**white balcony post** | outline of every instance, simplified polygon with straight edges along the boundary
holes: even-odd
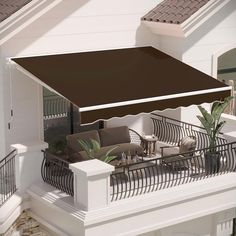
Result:
[[[16,149],[15,168],[16,188],[17,188],[19,192],[24,193],[26,189],[35,182],[40,180],[41,178],[41,167],[43,159],[43,155],[42,150],[45,150],[48,146],[48,144],[44,142],[38,142],[21,144],[17,144],[11,145],[11,149]]]
[[[93,210],[106,207],[110,201],[110,175],[114,168],[115,167],[96,159],[92,160],[70,164],[70,168],[74,173],[74,197],[75,205],[81,209],[87,211]]]

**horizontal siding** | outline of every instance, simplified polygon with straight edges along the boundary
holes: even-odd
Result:
[[[149,11],[161,1],[161,0],[119,0],[120,1],[114,0],[66,0],[54,9],[56,10],[51,15],[50,11],[47,15],[48,18],[56,17],[60,18],[66,14],[72,17],[83,16],[106,15],[111,15],[111,16],[115,15],[124,14],[141,13]]]
[[[204,60],[200,61],[193,61],[187,62],[185,61],[183,62],[198,70],[206,74],[211,75],[211,60]]]
[[[146,0],[128,0],[124,1],[108,0],[97,0],[83,1],[74,0],[70,1],[64,1],[58,6],[53,9],[13,38],[4,45],[5,54],[13,56],[23,56],[70,52],[113,48],[122,47],[128,47],[148,45],[152,44],[154,37],[150,31],[140,24],[140,18],[157,4],[157,0],[144,1]]]
[[[183,58],[184,62],[188,62],[188,63],[192,61],[194,62],[198,62],[202,61],[211,60],[212,58],[212,54],[218,50],[218,49],[222,47],[226,47],[228,45],[225,41],[225,43],[219,44],[197,45],[193,47],[186,52],[184,53]]]
[[[97,50],[116,48],[132,47],[136,46],[151,45],[155,46],[158,44],[156,35],[154,35],[145,27],[140,25],[140,18],[157,4],[159,0],[75,0],[64,0],[64,1],[39,19],[23,30],[2,46],[2,57],[4,61],[6,57],[27,56],[73,52]],[[17,70],[13,70],[12,76],[13,84],[13,94],[14,118],[11,123],[12,127],[10,131],[6,130],[7,134],[6,140],[8,144],[16,142],[18,143],[36,140],[42,130],[40,126],[40,116],[37,111],[38,103],[36,95],[38,91],[37,84],[32,81]],[[5,87],[5,107],[9,107],[10,98],[7,86],[9,87],[9,72],[5,66],[5,80],[7,84]],[[22,135],[27,129],[27,134]],[[9,115],[9,112],[4,113]]]
[[[210,19],[202,26],[195,32],[187,38],[183,50],[183,61],[188,64],[212,76],[212,61],[213,55],[222,49],[227,47],[236,43],[236,1],[232,1],[227,5],[219,12]]]
[[[222,28],[218,28],[218,27],[210,31],[210,29],[207,34],[203,35],[199,41],[194,45],[194,47],[203,46],[212,46],[220,44],[231,43],[235,42],[236,38],[235,36],[236,34],[236,15],[235,18],[235,26],[233,27]]]
[[[32,33],[32,29],[30,27],[24,31],[24,34],[19,35],[16,39],[23,38],[29,38],[27,37],[35,38],[39,38],[43,33],[43,38],[53,36],[57,36],[85,34],[108,32],[127,31],[135,31],[139,27],[140,23],[140,15],[117,15],[113,16],[101,16],[79,17],[75,17],[66,19],[56,26],[57,19],[46,19],[39,21],[34,24],[35,29]],[[56,25],[55,26],[50,29],[44,34],[45,29],[45,25],[52,25]]]
[[[120,32],[109,32],[97,33],[74,35],[65,35],[62,37],[55,36],[47,37],[40,38],[39,40],[36,38],[18,39],[16,46],[16,41],[12,41],[9,45],[13,45],[14,49],[11,54],[15,56],[31,56],[49,54],[68,53],[72,52],[89,51],[107,49],[117,48],[132,47],[136,45],[136,39],[135,35],[136,31],[124,31]],[[28,43],[26,42],[30,42],[25,49],[21,50],[21,46]]]

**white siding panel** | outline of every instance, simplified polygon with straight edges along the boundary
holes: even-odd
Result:
[[[211,60],[212,56],[212,54],[210,54],[219,48],[224,46],[228,44],[209,44],[207,45],[198,45],[191,48],[186,52],[183,55],[183,59],[186,63],[191,61],[198,62],[202,61]]]
[[[2,58],[13,57],[43,55],[85,51],[104,50],[108,49],[152,45],[158,46],[158,37],[154,35],[145,27],[140,25],[140,18],[156,5],[161,0],[69,0],[65,0],[60,4],[27,27],[2,46],[3,53]],[[37,86],[30,79],[18,72],[14,70],[14,91],[13,95],[14,115],[12,122],[12,129],[8,132],[7,143],[33,141],[38,139],[40,131],[40,121],[39,112],[35,109],[39,106],[36,98]],[[9,87],[9,73],[5,70],[6,80]],[[9,99],[5,99],[5,105],[9,104]],[[25,130],[31,130],[26,134],[22,135]]]
[[[208,32],[208,33],[202,36],[200,40],[196,43],[196,46],[203,45],[208,45],[213,46],[218,44],[222,44],[235,42],[236,36],[236,18],[235,20],[235,26],[233,27],[217,28]]]
[[[159,49],[164,52],[179,60],[182,60],[183,43],[183,39],[182,38],[178,38],[162,35],[164,36],[160,36],[159,41]]]
[[[88,1],[84,0],[67,0],[55,8],[54,14],[48,13],[47,17],[58,17],[60,18],[66,14],[71,17],[84,16],[91,16],[108,15],[112,16],[114,15],[138,13],[145,14],[157,5],[157,4],[163,0],[151,0],[147,1],[143,0],[118,0],[120,1],[114,0],[92,0]]]
[[[135,31],[122,31],[120,32],[109,32],[85,34],[73,35],[64,35],[63,37],[57,36],[46,37],[38,39],[39,38],[27,39],[18,39],[16,43],[16,41],[11,41],[12,45],[16,45],[14,49],[15,49],[13,53],[16,56],[22,56],[51,54],[56,53],[54,54],[69,52],[90,51],[97,50],[117,48],[134,47],[136,44],[136,40]],[[24,44],[28,45],[22,50],[21,48]],[[26,43],[28,40],[29,44]]]
[[[71,35],[91,33],[118,31],[136,30],[140,24],[140,15],[119,15],[111,17],[107,16],[103,16],[81,17],[67,18],[56,26],[57,19],[46,19],[36,22],[34,25],[35,31],[34,29],[33,33],[31,28],[25,29],[24,34],[20,34],[17,38],[40,37],[43,33],[43,37],[55,36]],[[56,25],[44,33],[46,24],[52,25]]]
[[[201,60],[197,61],[185,61],[183,62],[198,70],[206,74],[211,75],[211,61],[209,60]]]
[[[236,43],[236,1],[231,1],[230,4],[226,5],[223,9],[206,22],[197,30],[193,33],[184,41],[183,62],[184,62],[198,69],[207,74],[212,75],[213,73],[213,64],[212,66],[213,59],[213,55],[220,51],[220,50]]]
[[[83,51],[89,51],[93,50],[117,48],[152,45],[157,45],[157,39],[150,31],[140,24],[140,18],[157,4],[157,0],[144,1],[146,0],[123,0],[119,1],[113,0],[98,0],[84,1],[72,0],[70,1],[64,1],[52,10],[43,16],[21,32],[3,46],[6,55],[13,56],[25,56]]]
[[[235,27],[236,19],[236,10],[235,12],[236,6],[236,2],[235,0],[231,0],[227,7],[227,4],[221,11],[217,13],[218,19],[223,19],[219,21],[217,21],[217,28],[234,27]]]

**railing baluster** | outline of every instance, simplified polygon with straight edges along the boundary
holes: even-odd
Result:
[[[14,150],[11,152],[4,158],[0,161],[0,206],[4,204],[16,191],[15,171],[15,164],[16,150]]]
[[[67,162],[47,152],[44,152],[44,157],[41,168],[41,174],[43,181],[53,186],[70,195],[73,196],[74,192],[73,185],[73,173],[69,168],[69,162]]]
[[[206,178],[208,178],[230,172],[235,171],[236,161],[236,142],[216,146],[216,150],[219,152],[220,158],[220,166],[217,172],[206,172],[205,155],[211,149],[207,148],[200,149],[191,152],[181,153],[182,159],[180,159],[180,154],[174,155],[142,161],[126,165],[121,167],[117,167],[114,173],[111,174],[111,184],[112,188],[111,195],[111,201],[119,200],[121,199],[157,191],[175,186],[177,186]]]
[[[159,140],[168,143],[166,144],[178,145],[178,142],[185,136],[195,136],[197,139],[197,145],[196,149],[200,149],[205,148],[209,146],[209,139],[203,127],[202,127],[185,122],[179,121],[178,120],[167,117],[153,113],[151,113],[152,117],[151,118],[154,125],[154,127],[155,127],[157,123],[159,128],[154,128],[154,133],[158,138]],[[222,137],[220,135],[217,139],[217,145],[225,144],[226,140]]]

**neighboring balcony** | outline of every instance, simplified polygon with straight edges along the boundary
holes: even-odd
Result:
[[[11,152],[4,158],[0,161],[0,207],[16,192],[17,188],[16,188],[15,169],[15,164],[16,150],[14,150]]]

